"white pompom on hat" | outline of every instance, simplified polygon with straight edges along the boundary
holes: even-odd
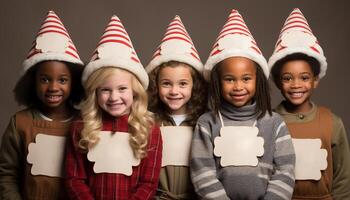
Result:
[[[49,11],[46,18],[42,24],[40,29],[32,46],[23,64],[24,72],[36,64],[43,61],[47,61],[54,60],[63,61],[80,65],[84,65],[80,58],[77,51],[75,46],[72,41],[66,29],[58,16],[53,11]]]
[[[123,69],[128,71],[134,74],[139,80],[145,89],[147,89],[149,81],[148,76],[135,51],[131,41],[128,34],[125,29],[122,23],[118,17],[114,15],[111,17],[110,21],[105,30],[90,61],[83,71],[82,80],[83,85],[91,74],[95,71],[103,67],[114,67]]]
[[[252,60],[258,64],[263,70],[266,77],[268,78],[269,74],[269,70],[267,64],[267,62],[259,48],[256,42],[239,12],[233,9],[230,14],[227,21],[223,27],[214,45],[207,61],[204,67],[204,77],[209,81],[211,71],[216,64],[227,58],[232,57],[245,57]]]
[[[320,68],[319,79],[325,76],[327,68],[327,63],[322,49],[317,39],[312,32],[305,17],[298,8],[295,8],[287,18],[281,31],[279,37],[275,46],[275,50],[269,60],[268,64],[271,71],[274,66],[276,62],[280,60],[289,55],[296,53],[300,53],[305,54],[316,59],[320,64]]]
[[[163,39],[162,39],[161,43],[156,50],[149,64],[147,65],[146,70],[149,73],[153,71],[157,67],[163,63],[170,61],[176,61],[185,63],[193,67],[202,74],[203,69],[203,65],[201,61],[197,51],[193,43],[191,38],[188,33],[179,16],[175,16],[175,17],[168,26],[165,34]]]

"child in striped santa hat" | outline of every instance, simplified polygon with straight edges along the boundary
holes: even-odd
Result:
[[[156,114],[157,121],[161,126],[161,132],[163,140],[163,153],[162,166],[157,194],[157,199],[195,199],[196,197],[190,178],[189,169],[189,155],[193,130],[198,117],[205,111],[207,103],[206,84],[202,76],[203,66],[196,49],[179,16],[175,16],[168,26],[164,37],[155,52],[149,64],[146,69],[150,76],[150,86],[148,90],[150,101],[149,109]]]
[[[95,199],[99,200],[110,199],[126,200],[131,199],[152,199],[157,188],[161,163],[162,147],[162,142],[159,127],[154,122],[153,115],[147,110],[148,100],[146,91],[149,80],[146,72],[137,56],[127,32],[117,16],[112,16],[90,61],[83,71],[82,81],[87,96],[80,105],[82,118],[74,123],[72,127],[72,136],[66,152],[66,188],[71,199]]]
[[[28,55],[23,64],[23,73],[16,85],[14,90],[16,102],[28,108],[16,113],[12,118],[3,136],[0,152],[0,199],[66,199],[66,194],[63,185],[63,161],[65,146],[65,142],[73,116],[78,112],[72,107],[78,103],[82,97],[83,90],[80,81],[83,64],[73,43],[60,18],[51,10],[42,24]]]
[[[212,111],[205,113],[199,118],[193,135],[190,160],[191,178],[197,193],[203,199],[267,199],[271,200],[278,199],[291,199],[294,185],[294,169],[295,155],[290,135],[284,121],[278,114],[271,111],[268,81],[269,72],[267,63],[241,15],[236,10],[232,10],[227,21],[214,44],[213,49],[204,67],[206,77],[209,81],[210,88],[209,95]]]
[[[341,119],[325,107],[317,106],[311,99],[313,91],[317,87],[320,80],[325,76],[327,68],[327,63],[322,48],[310,28],[306,19],[299,9],[294,9],[286,20],[275,46],[275,49],[269,61],[269,65],[275,84],[281,92],[285,99],[277,106],[276,111],[281,114],[287,124],[291,134],[296,154],[296,162],[295,175],[296,183],[293,195],[293,199],[318,199],[322,200],[335,199],[350,199],[350,193],[349,187],[350,183],[350,156],[346,132]]]

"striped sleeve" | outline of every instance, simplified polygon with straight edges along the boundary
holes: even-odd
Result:
[[[202,199],[206,199],[225,200],[229,199],[223,186],[217,178],[217,173],[216,168],[213,151],[213,144],[211,139],[211,135],[208,128],[198,123],[195,128],[193,137],[192,141],[191,156],[190,162],[191,178],[196,192],[200,197]]]
[[[294,174],[295,160],[295,154],[290,134],[287,127],[285,123],[279,115],[276,115],[276,122],[274,127],[275,141],[275,150],[273,160],[275,164],[275,168],[271,177],[269,181],[267,190],[264,199],[269,200],[291,199],[293,193],[295,180]]]

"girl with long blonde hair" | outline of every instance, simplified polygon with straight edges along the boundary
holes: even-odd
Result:
[[[70,199],[152,199],[156,190],[159,178],[162,150],[162,142],[159,127],[155,125],[152,114],[147,109],[148,103],[146,90],[148,86],[148,76],[138,59],[130,40],[125,30],[121,31],[125,34],[121,39],[119,34],[113,34],[117,28],[123,27],[119,19],[113,16],[90,62],[84,69],[82,79],[86,94],[84,101],[80,104],[81,118],[74,123],[71,132],[71,139],[68,145],[66,157],[66,186]],[[127,37],[129,44],[121,42]]]

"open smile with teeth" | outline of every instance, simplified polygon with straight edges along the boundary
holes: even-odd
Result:
[[[301,98],[304,94],[306,92],[289,92],[289,95],[293,98]]]
[[[62,99],[62,95],[47,95],[45,96],[48,102],[52,102],[53,103],[58,102]]]

